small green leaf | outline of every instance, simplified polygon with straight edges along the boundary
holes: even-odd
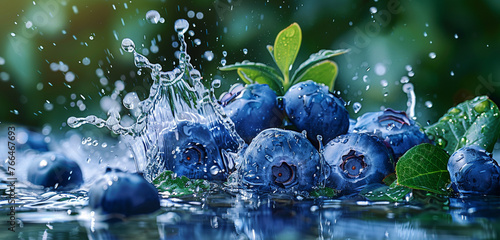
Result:
[[[329,58],[343,54],[349,52],[349,49],[329,50],[327,50],[323,49],[316,53],[310,55],[309,59],[308,59],[299,66],[292,77],[292,83],[298,77],[304,74],[305,71],[312,66],[320,62]]]
[[[326,60],[321,62],[317,63],[304,71],[302,75],[297,78],[293,80],[291,85],[304,81],[308,80],[312,80],[317,83],[322,83],[329,87],[329,90],[332,91],[338,72],[338,68],[335,62],[328,60]]]
[[[449,172],[447,170],[447,166],[449,155],[440,148],[431,144],[425,143],[414,147],[407,151],[398,161],[396,167],[397,183],[410,188],[423,190],[439,194],[447,194],[447,186],[450,182]]]
[[[275,69],[262,63],[257,63],[246,60],[242,62],[237,62],[234,64],[222,67],[219,69],[222,71],[236,70],[240,68],[250,69],[265,72],[277,79],[282,81],[282,79],[279,72]]]
[[[337,196],[339,191],[336,190],[328,187],[322,187],[320,188],[315,190],[310,193],[312,197],[325,197],[332,198]]]
[[[253,83],[266,84],[279,95],[283,95],[283,88],[276,81],[272,76],[265,72],[247,68],[238,68],[237,72],[244,82],[249,83]]]
[[[495,143],[499,137],[500,131],[500,113],[498,107],[486,96],[481,96],[468,101],[463,102],[452,108],[436,123],[425,128],[426,134],[439,146],[452,155],[457,150],[465,146],[473,145],[477,145],[491,152]]]
[[[377,184],[378,187],[372,189],[368,186],[359,193],[366,198],[371,201],[383,201],[398,202],[402,202],[406,201],[406,196],[413,191],[412,189],[399,185],[391,186],[391,187],[384,185]]]
[[[295,60],[297,56],[301,43],[302,37],[302,33],[300,28],[297,23],[293,23],[288,27],[279,32],[275,40],[274,47],[274,59],[278,67],[281,71],[284,77],[284,86],[289,85],[289,71]]]
[[[193,194],[210,188],[210,184],[206,181],[201,179],[195,179],[191,180],[185,176],[177,177],[173,176],[176,175],[171,171],[165,171],[155,178],[152,183],[154,184],[161,193],[168,193],[169,196],[180,196]]]

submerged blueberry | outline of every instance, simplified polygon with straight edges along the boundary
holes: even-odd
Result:
[[[306,130],[308,138],[314,143],[317,143],[317,136],[321,135],[323,139],[323,144],[339,135],[347,133],[349,126],[349,116],[342,99],[334,95],[328,91],[328,87],[322,84],[318,84],[311,80],[296,84],[291,87],[284,96],[284,100],[285,110],[291,122],[301,131]]]
[[[185,176],[192,179],[225,180],[227,176],[227,170],[223,160],[220,149],[209,128],[205,125],[200,123],[188,121],[180,121],[175,129],[167,130],[161,133],[161,137],[160,146],[161,150],[160,155],[162,170],[171,170],[179,176]]]
[[[321,152],[330,169],[327,179],[326,186],[348,193],[360,191],[364,187],[369,184],[376,183],[381,183],[386,176],[394,172],[394,161],[392,153],[381,140],[376,137],[365,134],[353,133],[341,135],[327,143],[327,144]]]
[[[460,193],[467,194],[473,194],[500,195],[500,168],[495,160],[483,149],[477,146],[467,146],[456,151],[449,159],[447,167],[448,171],[449,171],[451,180]]]
[[[271,128],[263,131],[257,135],[245,151],[240,171],[242,177],[243,183],[249,187],[264,191],[286,191],[291,189],[296,190],[310,190],[319,183],[320,175],[320,157],[318,152],[310,142],[301,134],[294,131]]]
[[[144,179],[141,175],[124,172],[120,170],[115,170],[108,168],[103,177],[93,184],[89,191],[89,205],[92,209],[97,210],[104,214],[118,214],[126,216],[151,213],[159,209],[160,207],[158,193],[157,189],[150,183]]]
[[[382,139],[386,144],[390,145],[395,155],[396,159],[400,157],[408,150],[414,146],[424,143],[431,143],[418,124],[407,116],[405,112],[401,111],[396,111],[391,109],[387,109],[379,112],[372,112],[366,113],[357,119],[356,125],[352,128],[354,132],[367,133],[376,135]]]
[[[83,182],[82,172],[78,164],[74,161],[69,159],[62,155],[57,153],[50,152],[48,153],[42,154],[33,159],[28,169],[28,181],[36,185],[40,185],[44,187],[49,187],[54,188],[57,190],[68,190],[76,188],[82,184]]]
[[[281,126],[283,115],[277,104],[277,97],[274,91],[266,84],[251,84],[244,86],[241,84],[236,84],[231,87],[229,92],[222,95],[219,100],[226,113],[234,123],[236,131],[241,137],[244,140],[248,143],[260,132],[264,129]]]

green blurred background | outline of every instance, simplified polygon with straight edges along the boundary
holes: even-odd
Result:
[[[500,23],[500,0],[466,1],[438,1],[382,0],[360,1],[338,0],[304,1],[245,0],[161,1],[145,0],[137,1],[71,0],[3,1],[0,11],[0,90],[0,123],[20,123],[37,128],[49,123],[53,129],[67,130],[65,123],[68,116],[107,115],[100,107],[100,98],[111,95],[117,80],[125,82],[125,92],[136,91],[142,100],[149,91],[150,80],[147,74],[138,75],[131,55],[120,50],[121,39],[128,37],[135,41],[137,50],[145,54],[151,61],[161,63],[165,71],[175,67],[176,38],[173,24],[177,18],[186,18],[191,24],[192,36],[188,35],[188,52],[192,57],[192,64],[202,72],[207,87],[213,79],[223,79],[218,94],[228,89],[231,84],[240,81],[234,72],[219,72],[223,58],[228,64],[247,59],[252,61],[274,64],[265,47],[273,42],[278,31],[297,21],[303,30],[302,45],[295,67],[320,49],[351,48],[351,53],[332,59],[339,65],[339,74],[335,87],[346,101],[352,118],[366,112],[388,107],[406,111],[407,96],[402,90],[403,81],[414,83],[417,100],[416,115],[419,123],[434,122],[451,106],[477,95],[489,95],[497,104],[500,96]],[[165,21],[154,24],[146,20],[148,10],[157,10]],[[203,54],[211,50],[215,57],[210,61]],[[352,110],[356,101],[362,106],[357,114]]]

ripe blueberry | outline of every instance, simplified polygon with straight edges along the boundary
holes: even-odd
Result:
[[[93,209],[98,210],[105,214],[118,214],[127,216],[150,213],[155,211],[160,208],[158,193],[157,189],[150,183],[144,179],[141,175],[137,174],[127,173],[120,170],[112,170],[109,167],[103,177],[98,180],[91,188],[89,191],[89,206]]]
[[[249,187],[264,191],[275,191],[284,192],[290,190],[310,190],[319,183],[320,173],[320,156],[318,152],[310,142],[301,134],[294,131],[271,128],[263,131],[256,136],[244,153],[240,171],[243,183]]]
[[[280,126],[283,118],[283,114],[277,104],[277,97],[274,91],[265,84],[251,84],[244,86],[241,84],[236,84],[231,87],[230,92],[221,95],[219,102],[223,107],[226,113],[234,123],[236,131],[241,137],[244,140],[248,143],[260,132],[265,129]]]
[[[349,116],[342,99],[334,95],[328,91],[328,87],[323,84],[318,84],[311,80],[298,83],[291,87],[284,96],[284,104],[286,113],[293,124],[301,131],[306,130],[308,138],[314,143],[318,143],[317,136],[321,135],[323,139],[323,144],[339,135],[347,133],[349,126]]]
[[[49,152],[38,156],[32,160],[28,169],[28,182],[45,187],[55,188],[57,190],[68,190],[76,188],[82,184],[83,182],[82,172],[79,166],[75,161],[71,160],[60,154]]]
[[[357,133],[349,133],[351,134],[342,135],[330,141],[321,151],[327,164],[329,165],[330,171],[327,177],[326,186],[342,191],[345,193],[357,192],[367,185],[374,183],[381,183],[386,176],[394,172],[394,161],[392,153],[379,138],[370,135]]]
[[[408,150],[414,146],[424,143],[431,143],[418,124],[407,116],[405,112],[401,111],[396,111],[391,109],[387,109],[379,112],[372,112],[366,113],[357,119],[357,123],[353,128],[354,132],[366,133],[373,134],[381,138],[386,144],[390,145],[397,159],[403,155]]]

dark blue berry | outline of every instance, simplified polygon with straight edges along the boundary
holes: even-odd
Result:
[[[57,153],[49,152],[35,157],[35,159],[32,159],[28,170],[28,181],[34,184],[49,188],[53,188],[57,190],[70,190],[79,187],[83,182],[82,172],[78,164],[74,161],[69,159],[62,155]]]
[[[244,140],[248,143],[260,132],[265,129],[280,126],[283,119],[283,114],[277,104],[277,97],[274,91],[265,84],[251,84],[244,86],[241,84],[234,84],[228,93],[222,94],[219,101],[226,113],[234,123],[236,131],[241,137]]]
[[[349,133],[351,134],[341,135],[327,143],[327,144],[321,152],[330,170],[327,177],[326,186],[339,190],[345,193],[350,193],[359,191],[367,185],[374,183],[381,183],[386,176],[394,172],[394,161],[392,152],[388,149],[382,141],[376,137],[370,135],[357,133]]]
[[[182,121],[178,123],[176,128],[163,132],[161,136],[159,146],[161,147],[159,169],[155,172],[160,173],[166,170],[171,170],[179,176],[185,176],[192,179],[225,180],[227,176],[227,170],[222,158],[221,151],[208,126],[200,123],[188,121]]]
[[[450,156],[447,167],[449,172],[452,183],[460,193],[466,194],[495,195],[500,195],[500,168],[495,160],[483,149],[477,146],[467,146],[458,150]]]
[[[157,189],[150,183],[144,179],[141,175],[124,172],[108,168],[105,175],[94,183],[89,191],[89,205],[92,209],[97,210],[104,214],[110,214],[128,216],[142,214],[152,213],[160,208],[158,193]]]
[[[394,152],[396,159],[400,157],[408,150],[414,146],[424,143],[430,143],[430,141],[416,122],[408,117],[404,111],[396,111],[391,109],[387,109],[379,112],[372,112],[366,113],[357,119],[357,123],[353,128],[353,132],[367,133],[375,135],[379,137],[390,146]]]
[[[249,187],[265,191],[311,190],[313,187],[318,185],[320,177],[320,156],[318,152],[310,142],[301,134],[297,132],[289,130],[275,129],[274,128],[264,130],[256,136],[244,153],[240,171],[243,183]]]
[[[318,84],[311,80],[296,84],[291,87],[284,96],[284,104],[286,113],[293,125],[297,127],[299,131],[306,130],[308,138],[314,143],[318,143],[317,136],[321,134],[324,144],[337,136],[347,133],[349,126],[349,116],[342,99],[334,95],[328,91],[328,87],[323,84]]]

